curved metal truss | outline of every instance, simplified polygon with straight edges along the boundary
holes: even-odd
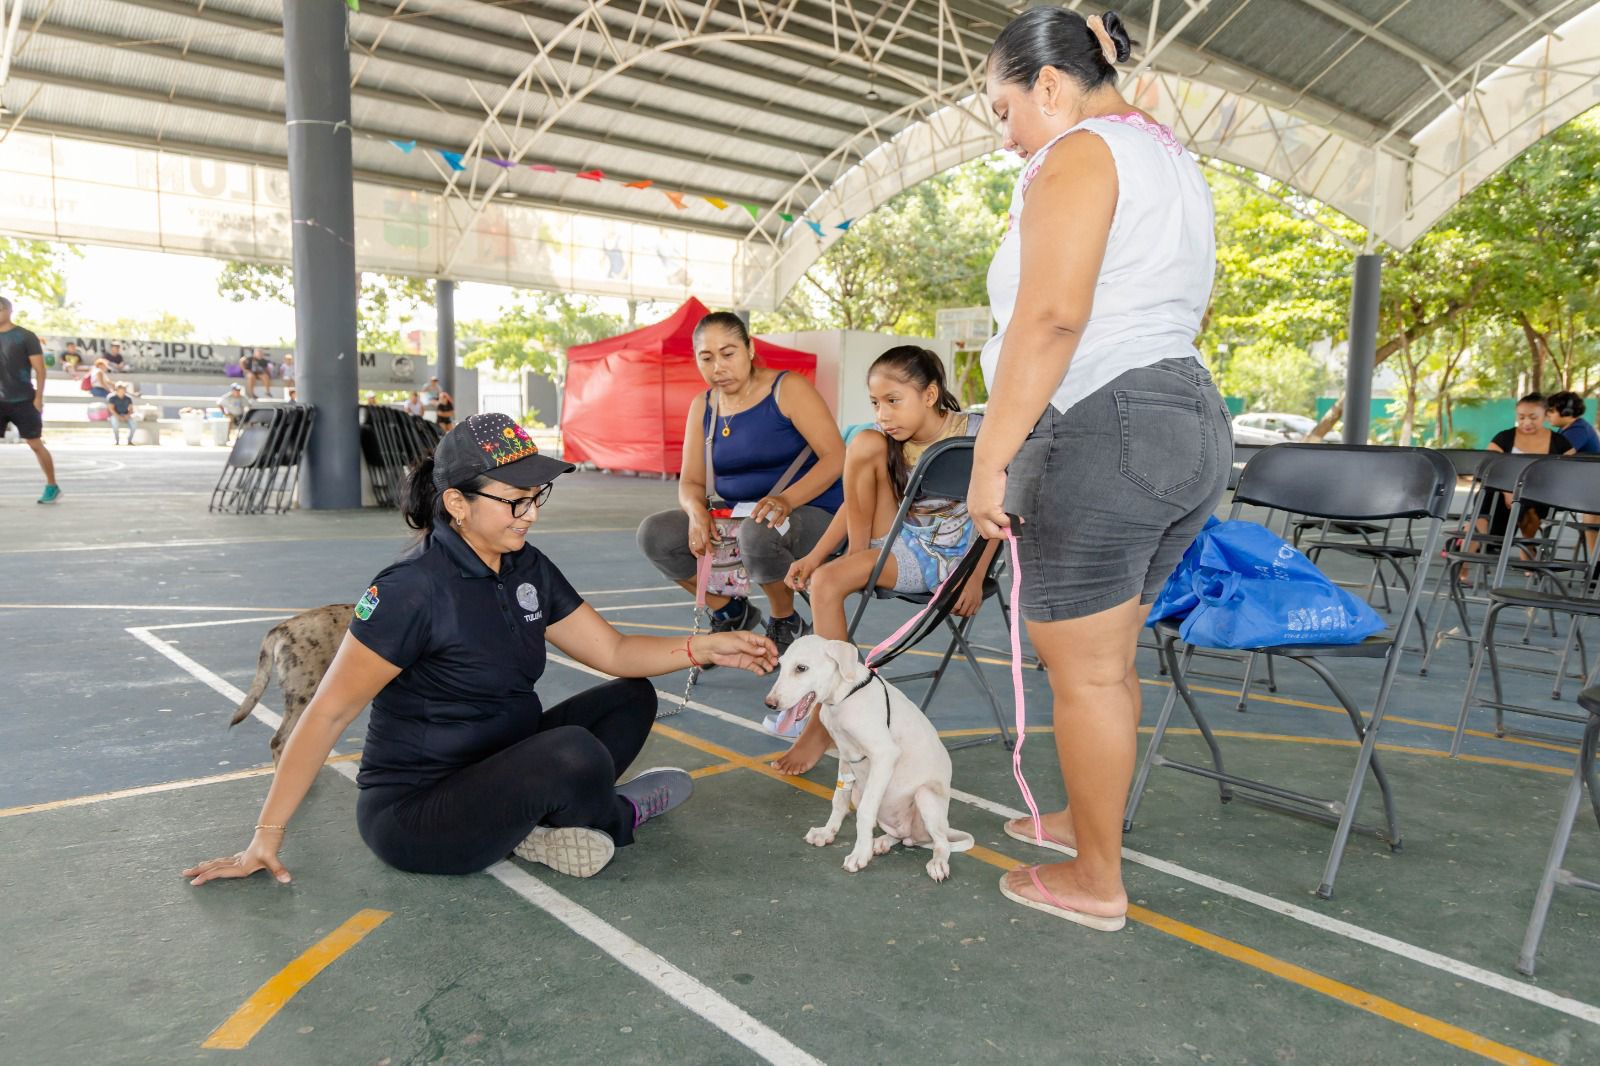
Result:
[[[913,183],[999,147],[980,84],[987,47],[1013,10],[997,0],[364,0],[349,22],[359,260],[368,269],[650,298],[697,294],[736,306],[772,307],[842,230]],[[1600,99],[1600,9],[1593,0],[1412,0],[1368,19],[1351,0],[1130,0],[1117,4],[1138,41],[1127,89],[1200,154],[1249,166],[1353,216],[1378,240],[1408,245],[1469,189],[1539,137]],[[281,12],[273,0],[0,0],[0,155],[0,177],[15,194],[0,204],[0,231],[285,261]],[[127,157],[82,178],[83,140],[122,145]],[[120,195],[118,214],[94,213]]]

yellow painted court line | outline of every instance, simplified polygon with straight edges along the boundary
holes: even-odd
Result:
[[[689,772],[691,778],[700,779],[718,775],[728,771],[743,768],[741,763],[725,762],[719,764],[698,768]]]
[[[203,1048],[236,1050],[245,1048],[258,1032],[303,988],[321,972],[391,916],[391,912],[364,908],[286,966],[264,984],[232,1015],[212,1032],[203,1044]]]
[[[260,767],[214,775],[173,781],[39,803],[0,809],[0,818],[43,812],[141,796],[180,790],[199,786],[271,775],[274,771],[274,766],[266,765]],[[360,759],[362,753],[356,752],[329,757],[327,764],[346,762]]]
[[[1550,1066],[1554,1064],[1368,992],[1147,909],[1130,904],[1128,918],[1229,959],[1368,1012],[1422,1034],[1497,1063],[1520,1066]],[[684,732],[657,724],[654,731],[708,754],[783,782],[794,788],[831,801],[833,791],[804,778],[785,775],[733,751]],[[963,854],[1005,871],[1022,867],[1025,863],[988,848],[975,845]]]

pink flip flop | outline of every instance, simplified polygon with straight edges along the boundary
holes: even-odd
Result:
[[[1004,833],[1010,838],[1039,847],[1055,851],[1075,859],[1077,855],[1076,849],[1046,833],[1042,841],[1035,838],[1031,832],[1014,830],[1009,820],[1003,826]]]
[[[1030,899],[1011,889],[1003,876],[1000,882],[1001,893],[1007,898],[1026,907],[1050,914],[1092,929],[1109,932],[1121,930],[1126,925],[1126,915],[1107,917],[1079,912],[1063,904],[1043,885],[1038,873],[1039,866],[1024,867],[1036,890],[1044,897],[1044,901]]]

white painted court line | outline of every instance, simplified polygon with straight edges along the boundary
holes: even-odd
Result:
[[[266,622],[277,622],[293,616],[294,612],[238,618],[218,619],[189,623],[165,624],[139,628],[146,632],[196,628],[210,628],[231,625]]]
[[[154,636],[146,629],[138,627],[128,627],[125,631],[158,652],[194,678],[205,684],[237,705],[243,702],[247,694],[166,642]],[[250,715],[276,731],[282,721],[282,715],[259,702]]]
[[[821,1066],[821,1062],[692,976],[507,860],[490,867],[487,872],[527,901],[545,911],[689,1011],[695,1013],[768,1062],[787,1064],[815,1064]]]
[[[720,994],[566,896],[506,860],[485,871],[509,889],[596,946],[678,1004],[775,1066],[824,1066],[822,1061],[812,1056]],[[241,702],[246,694],[211,671],[142,628],[130,628],[126,631],[161,653],[186,672],[230,700]],[[331,765],[334,771],[354,782],[358,767],[348,762]],[[264,717],[258,705],[256,716],[276,730],[278,715],[269,711]]]
[[[193,613],[202,612],[225,613],[237,612],[263,614],[274,613],[281,615],[298,613],[306,608],[291,608],[260,606],[241,607],[128,604],[50,604],[28,603],[0,603],[0,609],[131,611],[156,611],[168,613]]]
[[[693,608],[693,601],[685,600],[654,603],[642,603],[602,606],[594,608],[599,614],[634,610],[671,608],[681,610]]]
[[[1579,1020],[1600,1025],[1600,1006],[1565,996],[1456,959],[1271,896],[1125,847],[1122,855],[1127,861],[1256,906],[1323,931],[1350,939],[1477,984],[1559,1012]],[[974,794],[952,789],[952,798],[1006,819],[1022,817],[1027,813]],[[758,723],[690,699],[686,706],[707,716],[769,737],[767,731]],[[550,653],[547,660],[601,677],[608,676],[564,657]],[[658,697],[675,705],[682,705],[682,694],[657,689]]]

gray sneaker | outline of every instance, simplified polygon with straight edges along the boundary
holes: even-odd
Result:
[[[693,790],[693,778],[683,769],[661,767],[644,771],[630,781],[617,786],[617,792],[631,802],[635,810],[635,827],[680,805],[689,798]]]
[[[763,624],[763,617],[760,611],[746,599],[743,613],[726,618],[713,617],[710,631],[714,633],[731,632],[755,629]]]
[[[603,831],[584,827],[560,827],[538,826],[514,850],[514,855],[527,861],[546,865],[560,873],[576,877],[591,877],[605,867],[614,855],[615,845],[611,837]]]
[[[784,654],[790,645],[802,636],[813,633],[812,626],[796,613],[785,619],[772,619],[767,622],[766,633],[776,646],[779,655]]]

